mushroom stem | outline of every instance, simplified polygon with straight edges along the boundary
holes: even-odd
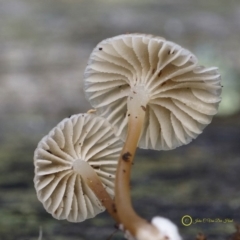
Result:
[[[75,172],[79,172],[84,179],[84,180],[95,194],[101,203],[107,210],[109,213],[117,223],[119,223],[119,219],[116,210],[115,204],[114,202],[107,192],[98,176],[91,166],[85,161],[79,159],[74,162],[74,166],[73,167]]]
[[[131,169],[136,149],[140,136],[144,118],[142,119],[138,118],[137,120],[133,115],[129,117],[127,138],[125,144],[121,152],[118,164],[115,186],[115,200],[119,218],[125,229],[129,230],[131,234],[135,236],[137,228],[141,226],[142,224],[146,224],[146,221],[139,217],[135,212],[132,207],[130,192],[130,183]]]
[[[115,184],[115,199],[116,207],[118,215],[120,222],[123,226],[123,229],[129,232],[132,236],[137,237],[140,230],[148,233],[151,235],[157,236],[159,232],[153,225],[149,223],[144,219],[137,215],[132,206],[130,190],[130,184],[131,168],[133,163],[134,157],[136,150],[141,134],[144,122],[145,114],[146,109],[141,107],[138,102],[138,107],[135,105],[134,111],[130,111],[132,104],[129,104],[129,111],[132,113],[127,115],[129,116],[127,137],[119,158],[116,177]]]

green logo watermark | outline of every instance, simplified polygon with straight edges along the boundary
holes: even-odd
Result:
[[[189,215],[184,215],[181,220],[181,223],[185,226],[190,226],[191,225],[193,221],[191,216]]]

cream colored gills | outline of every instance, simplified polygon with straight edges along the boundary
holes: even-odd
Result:
[[[169,150],[188,143],[199,134],[200,134],[207,124],[211,122],[212,117],[217,111],[221,93],[220,76],[215,67],[207,68],[198,65],[197,59],[192,53],[176,44],[162,38],[141,34],[128,34],[107,39],[99,43],[93,51],[90,57],[85,73],[85,85],[86,95],[93,107],[97,109],[97,114],[106,117],[113,126],[115,126],[117,135],[121,135],[122,139],[126,139],[128,116],[134,109],[139,109],[138,103],[146,108],[145,122],[139,144],[139,147],[148,149]],[[129,100],[133,98],[137,98],[133,107],[129,109]],[[139,99],[143,101],[143,103],[139,103]]]
[[[40,141],[34,155],[35,175],[34,182],[38,198],[43,204],[46,210],[54,217],[58,219],[66,219],[72,222],[80,222],[92,217],[105,210],[105,207],[112,209],[112,198],[114,195],[114,184],[117,161],[122,145],[122,141],[115,137],[111,125],[104,119],[93,114],[79,114],[65,119],[61,122],[46,136]]]

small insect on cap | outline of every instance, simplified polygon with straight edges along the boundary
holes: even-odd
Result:
[[[111,125],[103,118],[94,116],[94,114],[79,114],[63,120],[57,126],[51,130],[49,134],[40,141],[34,155],[34,160],[35,172],[34,183],[38,198],[43,204],[47,212],[51,213],[54,218],[61,219],[66,219],[71,222],[80,222],[92,217],[105,210],[105,208],[87,184],[82,176],[86,171],[84,164],[88,163],[94,170],[100,179],[107,192],[113,197],[114,193],[114,181],[117,164],[117,158],[122,147],[122,142],[114,134]]]
[[[93,107],[97,110],[97,114],[107,118],[111,124],[115,127],[116,134],[125,140],[127,130],[128,118],[132,113],[132,111],[146,111],[145,120],[141,138],[139,142],[139,147],[148,149],[169,150],[188,143],[199,135],[207,124],[211,122],[212,118],[217,112],[221,92],[220,77],[216,67],[206,68],[198,65],[197,58],[189,51],[172,42],[166,40],[162,38],[144,34],[126,34],[107,39],[99,43],[93,51],[90,57],[85,73],[85,85],[86,95]]]

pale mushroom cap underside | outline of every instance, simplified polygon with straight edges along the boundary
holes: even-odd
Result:
[[[199,135],[205,127],[211,122],[212,118],[217,112],[218,106],[220,101],[221,87],[221,79],[216,67],[207,68],[198,65],[197,59],[192,53],[176,44],[161,38],[143,34],[126,34],[104,40],[97,45],[90,56],[89,62],[84,74],[86,95],[91,104],[97,110],[97,114],[107,118],[110,123],[114,126],[116,134],[125,140],[126,136],[129,113],[127,107],[128,98],[131,98],[139,90],[146,94],[147,104],[141,108],[146,112],[145,121],[139,145],[142,148],[162,150],[169,150],[188,143]]]
[[[40,141],[34,155],[35,174],[34,183],[38,198],[43,204],[46,210],[54,217],[58,219],[66,219],[72,222],[80,222],[93,217],[106,209],[104,207],[90,188],[81,176],[81,170],[75,171],[74,165],[79,161],[86,161],[96,172],[107,192],[113,197],[114,193],[114,182],[118,156],[122,147],[122,141],[114,136],[114,132],[110,124],[104,119],[93,114],[79,114],[63,120],[57,126],[51,130],[49,134]]]

